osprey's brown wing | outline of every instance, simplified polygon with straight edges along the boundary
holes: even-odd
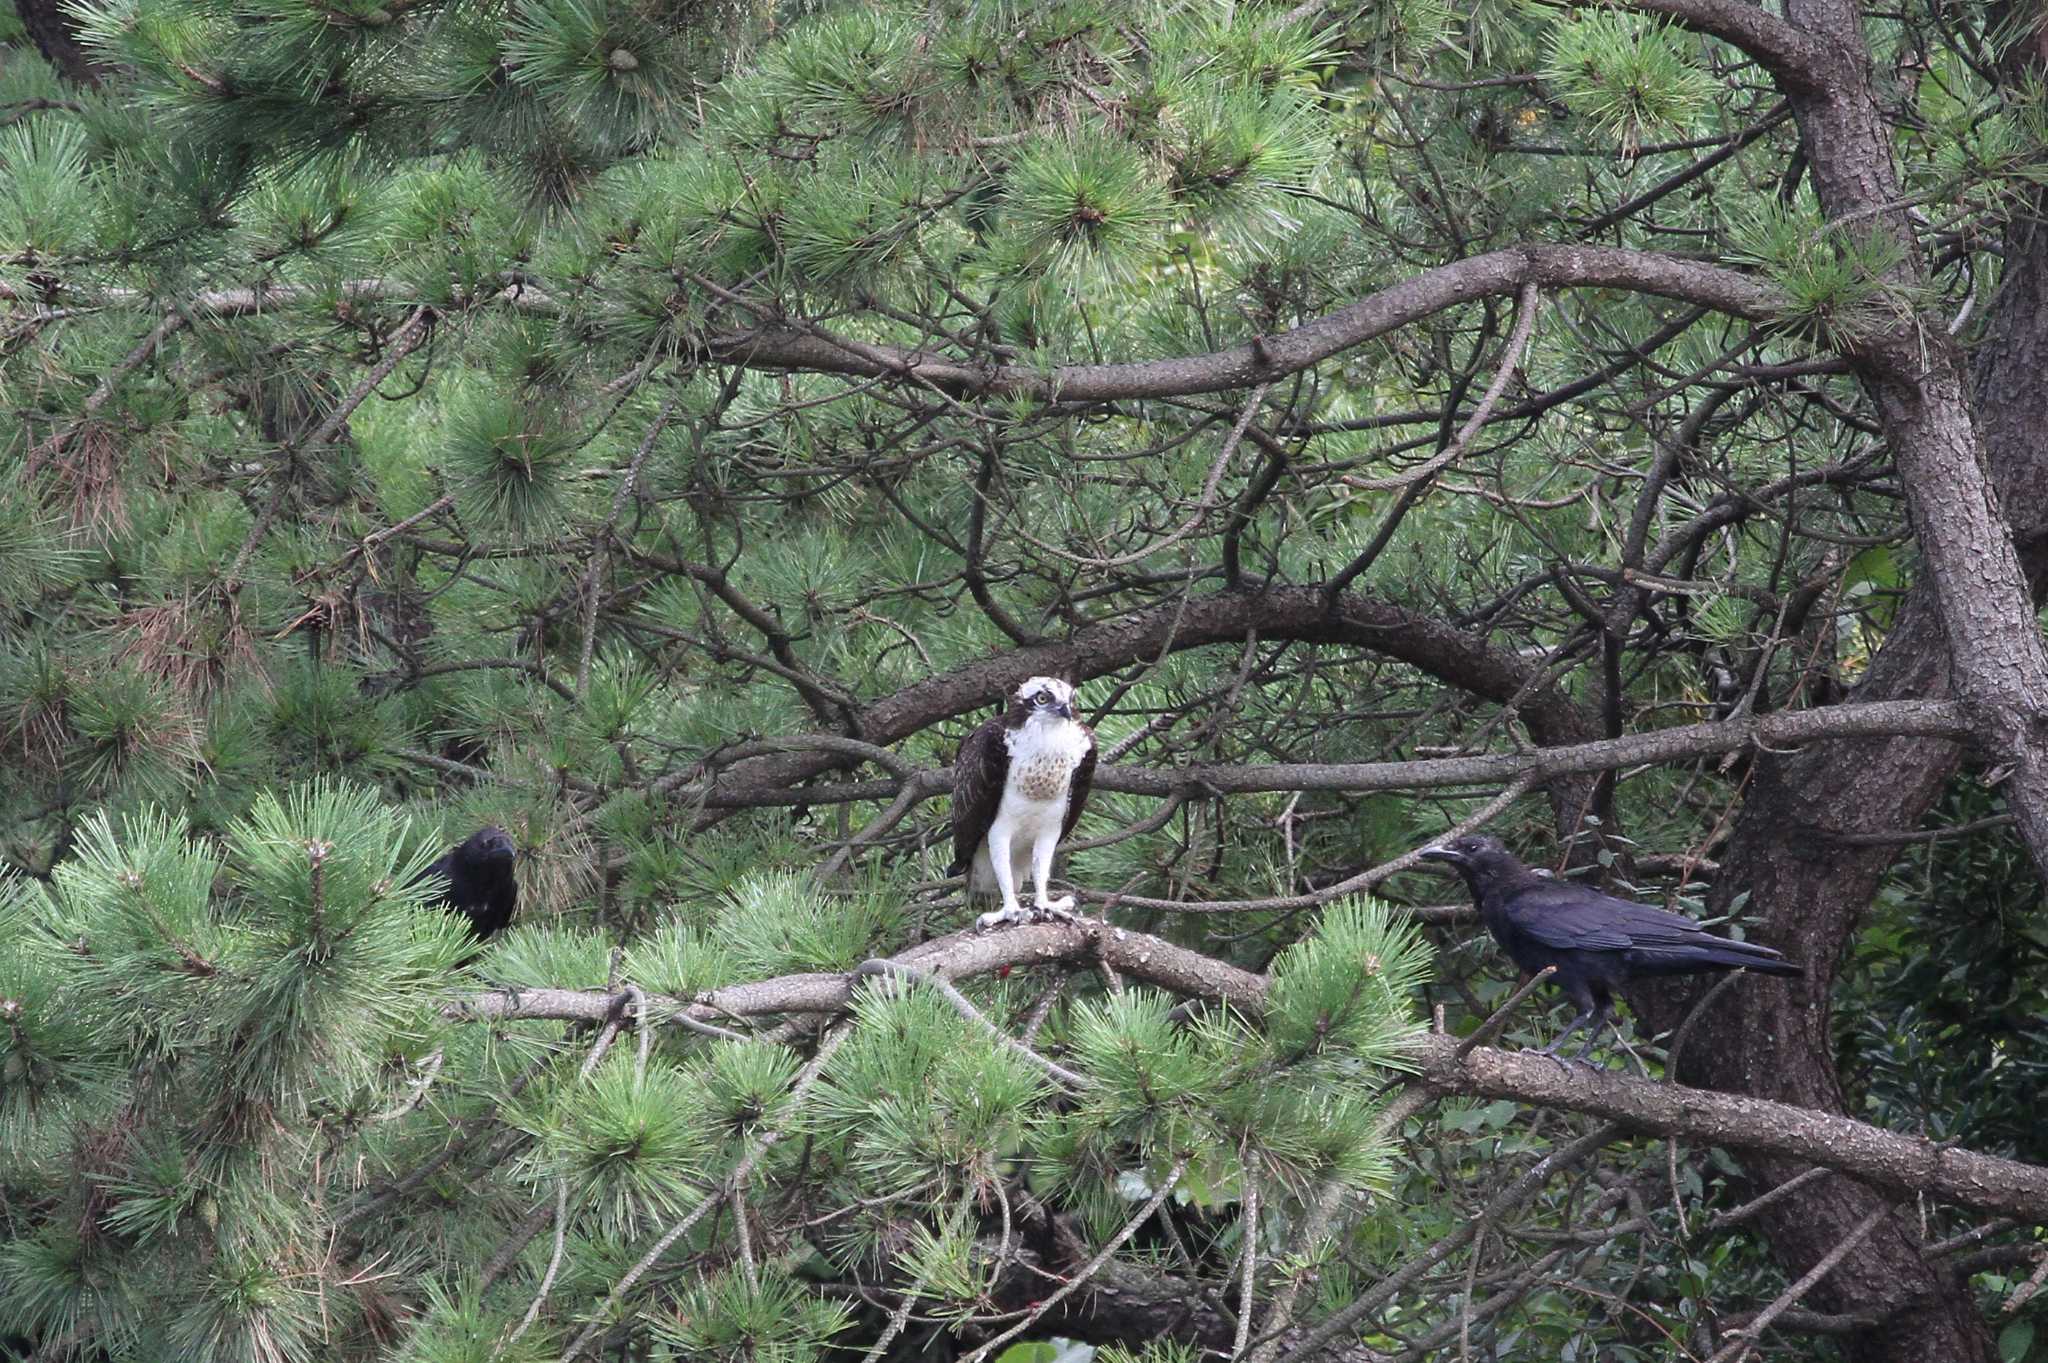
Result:
[[[1091,729],[1088,749],[1071,777],[1068,799],[1059,841],[1065,842],[1072,832],[1089,797],[1097,762],[1097,749]]]
[[[992,719],[976,729],[962,744],[955,761],[952,806],[954,826],[954,860],[947,873],[958,876],[968,869],[995,819],[1006,784],[1010,758],[1004,738],[1004,725],[1000,719]]]

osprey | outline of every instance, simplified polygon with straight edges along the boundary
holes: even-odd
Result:
[[[978,727],[962,745],[956,760],[953,796],[954,860],[948,874],[957,875],[970,868],[969,893],[1000,892],[1002,907],[977,919],[981,928],[1045,917],[1071,919],[1074,897],[1046,898],[1056,847],[1073,829],[1088,798],[1097,758],[1093,732],[1074,717],[1074,686],[1053,677],[1032,677],[1015,690],[1003,715]],[[1017,885],[1029,868],[1035,886],[1034,905],[1028,912],[1019,904]]]

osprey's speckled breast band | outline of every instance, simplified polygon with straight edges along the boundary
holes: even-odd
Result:
[[[1061,746],[1049,745],[1039,749],[1028,758],[1013,765],[1012,780],[1020,795],[1035,801],[1050,801],[1065,798],[1070,776],[1079,762],[1080,754]]]

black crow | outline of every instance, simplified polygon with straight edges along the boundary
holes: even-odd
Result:
[[[1591,1021],[1589,1040],[1573,1059],[1585,1059],[1611,1019],[1612,992],[1633,979],[1743,968],[1774,975],[1799,977],[1804,971],[1771,948],[1713,936],[1690,918],[1599,893],[1569,881],[1552,878],[1523,864],[1493,836],[1467,835],[1422,850],[1421,858],[1453,864],[1470,888],[1484,926],[1526,976],[1555,966],[1554,982],[1581,1011],[1542,1053],[1552,1055],[1567,1038]]]
[[[436,860],[422,875],[422,881],[443,880],[447,888],[429,902],[465,916],[478,940],[488,939],[507,926],[516,908],[517,888],[514,874],[515,844],[505,831],[495,825],[483,828]]]

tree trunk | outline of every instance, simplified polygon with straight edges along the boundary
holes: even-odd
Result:
[[[1750,892],[1748,910],[1759,922],[1755,937],[1778,946],[1808,970],[1801,981],[1742,980],[1716,1002],[1683,1052],[1684,1081],[1837,1113],[1849,1110],[1837,1076],[1829,1003],[1837,964],[1897,848],[1844,846],[1832,834],[1915,828],[1959,763],[1960,746],[1938,739],[1897,738],[1821,744],[1792,756],[1759,755],[1749,792],[1717,873],[1710,911],[1725,912],[1737,888]],[[1861,1363],[1975,1363],[1995,1357],[1990,1336],[1964,1285],[1951,1281],[1921,1260],[1909,1216],[1893,1216],[1847,1255],[1804,1304],[1829,1313],[1861,1313],[1917,1301],[1884,1328],[1849,1338],[1849,1355]],[[1796,1277],[1822,1258],[1887,1198],[1869,1186],[1831,1176],[1770,1207],[1757,1223],[1788,1275]],[[1854,699],[1949,696],[1944,636],[1927,589],[1914,589]],[[1746,1166],[1758,1190],[1781,1183],[1802,1170],[1796,1162],[1759,1158]]]
[[[47,61],[63,76],[74,83],[87,86],[98,86],[104,69],[78,40],[59,0],[15,0],[15,9],[23,28]]]
[[[2008,644],[2027,654],[2005,680],[2027,686],[2040,656],[2038,626],[2001,607],[2013,551],[2035,604],[2048,584],[2048,460],[2038,434],[2048,427],[2048,238],[2039,195],[2007,229],[2003,278],[1964,409],[1944,336],[1916,361],[1900,350],[1866,375],[1907,486],[1926,567],[1853,697],[1857,701],[1960,698],[1984,706],[2016,705],[1984,735],[1993,751],[2018,766],[2008,792],[2032,844],[2038,839],[2040,775],[2027,758],[2037,736],[2012,730],[2041,699],[1998,695],[1995,659]],[[1844,845],[1835,835],[1916,828],[1960,763],[1964,749],[1943,739],[1901,738],[1821,744],[1792,755],[1760,753],[1710,901],[1719,913],[1744,889],[1759,933],[1808,969],[1800,981],[1743,981],[1720,998],[1683,1054],[1685,1081],[1841,1113],[1846,1107],[1835,1063],[1829,1002],[1838,963],[1897,848]],[[1884,1326],[1847,1337],[1845,1349],[1857,1363],[1989,1362],[1997,1350],[1964,1280],[1922,1260],[1912,1208],[1903,1208],[1843,1258],[1805,1303],[1821,1311],[1889,1314]],[[1757,1223],[1789,1275],[1803,1274],[1888,1199],[1867,1185],[1829,1177],[1766,1210]],[[1896,194],[1885,154],[1858,166],[1841,141],[1859,119],[1810,112],[1801,120],[1810,150],[1832,150],[1832,184],[1815,156],[1816,185],[1832,217]],[[1815,32],[1856,33],[1855,12],[1831,0],[1809,0],[1791,13]],[[1796,1163],[1765,1159],[1748,1166],[1756,1187],[1770,1187],[1801,1171]],[[1989,514],[2009,523],[2011,537],[1987,544],[1981,519]],[[1677,1013],[1646,1000],[1669,1023]]]
[[[1828,1003],[1840,959],[1897,848],[1845,846],[1832,835],[1910,830],[1919,824],[1960,764],[1964,749],[1946,740],[1900,737],[1824,744],[1790,755],[1759,753],[1749,793],[1723,856],[1710,907],[1724,913],[1735,893],[1746,889],[1759,938],[1782,948],[1809,972],[1802,981],[1742,981],[1716,1003],[1683,1053],[1686,1082],[1843,1113]],[[2007,230],[2004,279],[1976,365],[1975,419],[2000,504],[2013,516],[2013,533],[2037,603],[2048,588],[2048,456],[2038,435],[2048,423],[2048,258],[2040,199]],[[1911,1208],[1860,1244],[1814,1291],[1807,1305],[1826,1312],[1868,1312],[1906,1306],[1882,1328],[1849,1337],[1847,1347],[1857,1363],[1988,1360],[1996,1356],[1989,1328],[1976,1310],[1967,1286],[1920,1259]],[[1949,651],[1930,583],[1917,582],[1851,700],[1951,699]],[[1865,1185],[1829,1177],[1760,1215],[1758,1226],[1789,1273],[1802,1274],[1885,1199]],[[1749,1169],[1758,1187],[1772,1186],[1800,1171],[1793,1163],[1759,1159]],[[1676,1015],[1651,1005],[1666,1023]]]

